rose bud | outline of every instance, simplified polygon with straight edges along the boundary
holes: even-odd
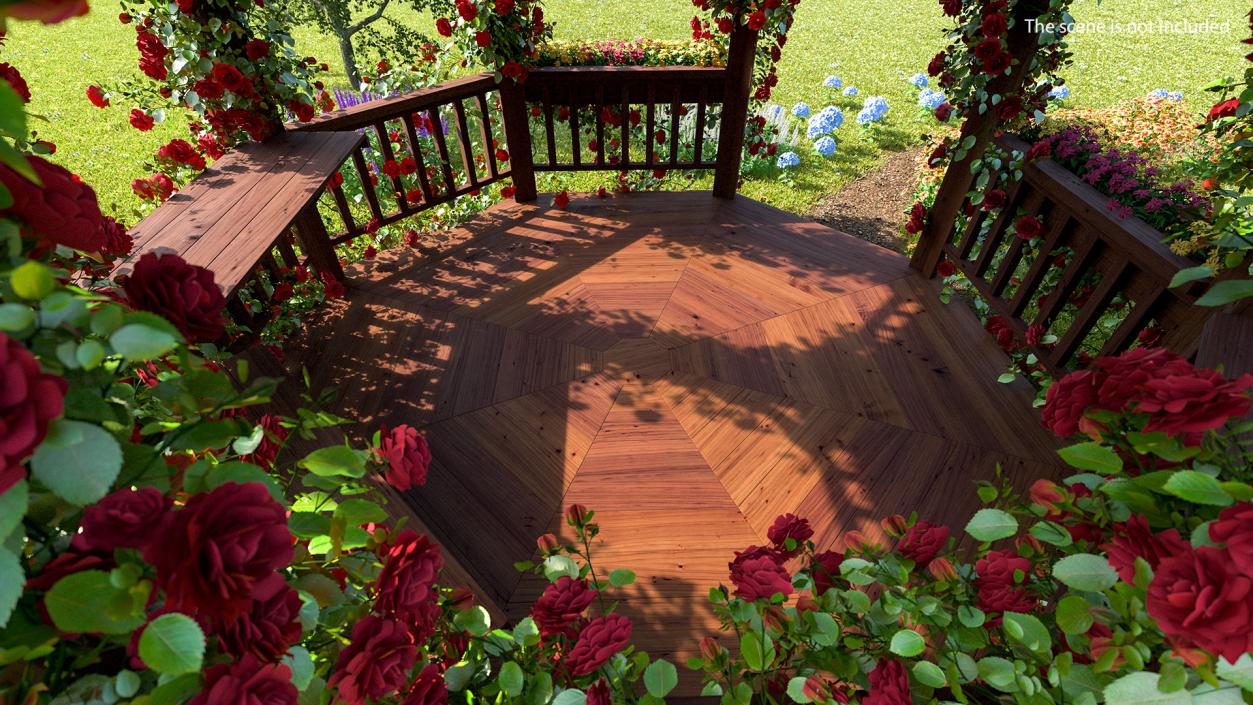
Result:
[[[590,518],[590,513],[588,509],[582,505],[578,504],[572,504],[567,509],[565,515],[566,522],[573,527],[578,528],[584,527]]]
[[[1028,494],[1033,503],[1047,509],[1052,513],[1060,511],[1059,505],[1065,501],[1066,496],[1061,487],[1048,479],[1039,479],[1031,485]]]
[[[884,531],[890,536],[895,537],[899,537],[905,534],[909,527],[905,517],[899,514],[895,514],[881,520],[880,524]]]
[[[762,612],[762,622],[765,627],[773,631],[781,633],[785,631],[785,626],[787,622],[787,617],[780,606],[774,605],[769,605]]]
[[[706,636],[700,642],[699,646],[701,657],[708,663],[717,663],[726,653],[726,649],[719,644],[714,636]]]
[[[827,685],[822,678],[816,675],[811,675],[806,680],[802,688],[804,694],[810,701],[819,702],[827,700],[828,696],[828,692]]]
[[[546,555],[555,551],[559,545],[557,538],[552,533],[547,533],[537,538],[537,545],[542,554]]]
[[[956,570],[952,563],[947,558],[937,557],[930,562],[927,567],[927,571],[934,579],[942,581],[953,581],[957,579],[958,575]]]
[[[1025,547],[1029,549],[1026,555],[1030,555],[1034,553],[1043,553],[1043,546],[1041,542],[1033,536],[1027,535],[1016,537],[1015,546],[1021,555],[1025,554],[1022,549]]]

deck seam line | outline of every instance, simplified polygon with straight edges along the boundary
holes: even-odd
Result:
[[[681,271],[676,279],[672,288],[667,297],[667,301],[665,305],[659,313],[657,318],[644,337],[651,339],[656,329],[672,302],[672,300],[683,277],[687,272],[692,261],[697,256],[693,254],[688,256]],[[701,235],[701,240],[709,239],[709,235],[706,233]]]

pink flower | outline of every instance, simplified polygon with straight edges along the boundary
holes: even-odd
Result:
[[[409,490],[412,486],[425,484],[427,473],[432,455],[424,436],[418,433],[416,429],[403,424],[390,430],[383,426],[378,454],[388,463],[388,470],[384,477],[392,487],[402,491]]]

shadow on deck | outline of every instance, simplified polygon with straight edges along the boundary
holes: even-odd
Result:
[[[562,507],[576,501],[595,509],[603,532],[594,556],[597,566],[634,569],[640,579],[626,593],[624,611],[635,619],[638,646],[682,664],[701,636],[718,628],[705,603],[708,587],[724,582],[734,550],[766,542],[766,529],[779,513],[794,512],[812,521],[820,547],[840,547],[842,533],[855,528],[876,536],[880,517],[917,508],[923,518],[960,525],[977,504],[973,482],[991,477],[998,462],[1018,482],[1053,473],[1054,443],[1040,427],[1026,385],[995,382],[1005,358],[965,306],[940,304],[934,285],[909,270],[905,257],[742,197],[728,203],[699,192],[667,192],[574,200],[568,210],[504,203],[479,216],[444,259],[425,261],[412,251],[393,252],[350,269],[348,293],[288,351],[288,367],[308,366],[315,388],[341,386],[338,410],[361,421],[360,434],[402,423],[423,427],[435,454],[427,483],[401,499],[497,610],[518,618],[543,588],[542,581],[515,572],[513,563],[534,557],[536,535],[563,530]]]

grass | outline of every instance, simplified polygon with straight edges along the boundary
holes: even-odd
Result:
[[[907,83],[944,44],[944,21],[935,0],[868,2],[861,0],[802,0],[781,64],[776,101],[788,106],[802,99],[817,109],[833,101],[820,82],[831,73],[858,87],[862,96],[882,95],[893,105],[885,127],[874,137],[856,127],[850,102],[843,103],[848,121],[837,133],[841,147],[834,158],[822,159],[804,140],[794,148],[803,158],[791,184],[779,181],[776,173],[764,173],[745,184],[745,194],[799,213],[879,163],[884,149],[903,149],[933,129],[936,123],[915,107],[916,89]],[[137,58],[132,27],[120,25],[107,5],[98,4],[90,15],[53,26],[13,24],[2,57],[23,71],[34,92],[31,109],[49,120],[36,126],[40,136],[59,145],[56,158],[95,186],[106,210],[134,220],[138,203],[128,186],[158,146],[173,137],[187,137],[182,120],[171,120],[146,134],[129,127],[122,105],[99,111],[85,100],[86,86],[134,73]],[[1077,34],[1072,41],[1076,61],[1067,74],[1075,105],[1100,106],[1143,95],[1157,87],[1183,91],[1189,106],[1199,111],[1209,106],[1199,89],[1215,78],[1242,71],[1248,7],[1246,0],[1112,0],[1075,0],[1073,14],[1080,22],[1105,23],[1105,31]],[[561,37],[594,39],[644,37],[682,39],[688,36],[687,22],[695,10],[688,0],[548,0],[547,11]],[[1113,24],[1226,21],[1229,32],[1113,33]],[[321,57],[337,69],[335,44],[313,31],[301,30],[295,35],[301,52]],[[398,8],[395,17],[419,27],[431,27],[431,19],[410,9]],[[343,83],[342,70],[328,82]],[[568,182],[581,187],[586,178]]]

